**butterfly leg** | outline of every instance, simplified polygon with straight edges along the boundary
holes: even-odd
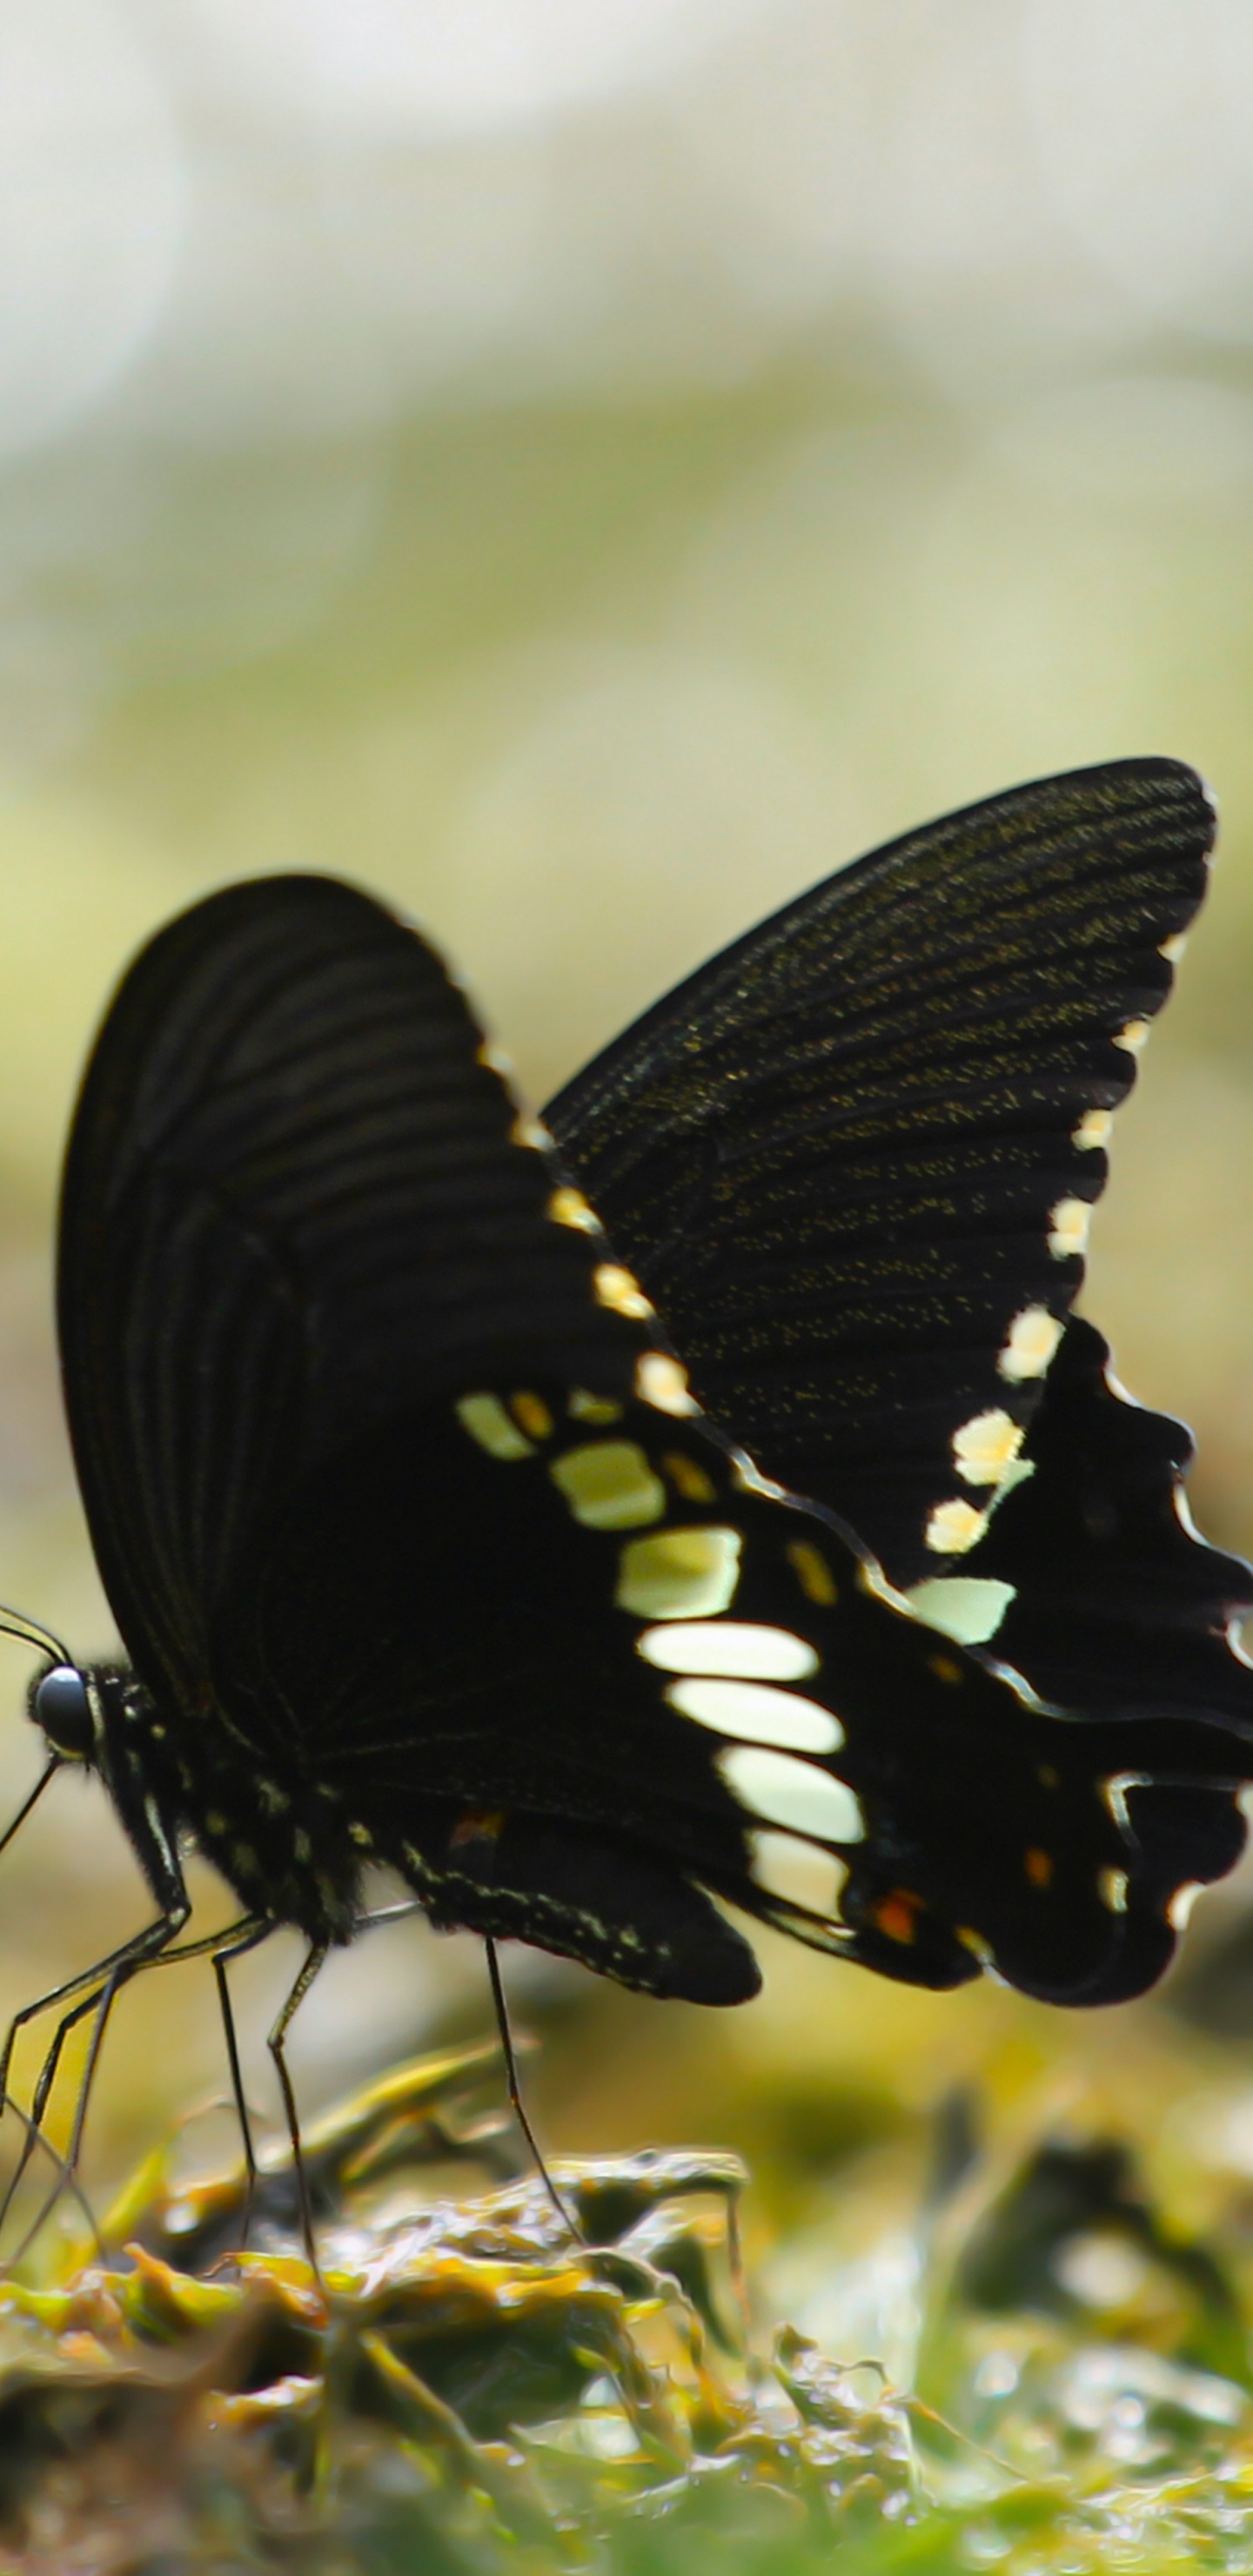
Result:
[[[257,2177],[257,2168],[240,2062],[236,2030],[226,1973],[229,1964],[255,1947],[270,1935],[275,1926],[268,1919],[235,1929],[236,1937],[210,1952],[216,1982],[231,2078],[233,2096],[240,2129],[246,2172],[245,2200],[241,2234],[241,2247],[246,2247],[253,2207]]]
[[[144,1970],[209,1956],[217,1972],[219,1954],[229,1961],[268,1936],[274,1927],[268,1918],[246,1917],[229,1928],[224,1945],[221,1931],[180,1947],[167,1947],[139,1960],[117,1960],[111,1976],[79,2000],[61,2020],[48,2050],[34,2092],[30,2117],[26,2118],[27,2136],[20,2162],[0,2204],[1,2226],[37,2141],[44,2143],[41,2124],[68,2035],[89,2010],[98,2013],[76,2107],[70,2143],[58,2186],[30,2228],[13,2260],[18,2260],[47,2218],[67,2180],[74,2183],[91,2089],[112,2004],[122,1985]],[[228,1999],[224,2006],[235,2103],[241,2124],[249,2173],[248,2194],[250,2203],[255,2169]],[[28,2014],[38,2013],[38,2005],[27,2008]]]
[[[328,1954],[329,1944],[311,1944],[299,1974],[270,2032],[267,2043],[274,2062],[282,2094],[300,2200],[301,2226],[307,2255],[316,2279],[320,2280],[314,2239],[312,2209],[301,2145],[298,2112],[285,2056],[286,2033],[296,2012],[320,1971]]]
[[[561,2199],[550,2175],[524,2105],[507,2006],[495,1940],[488,1934],[484,1940],[491,1991],[504,2060],[509,2098],[541,2182],[563,2226],[579,2245],[585,2244],[581,2229]]]
[[[55,2004],[79,1997],[59,2025],[43,2063],[32,2103],[33,2130],[38,2130],[68,2033],[89,2009],[99,2007],[101,2019],[94,2037],[75,2115],[71,2152],[65,2161],[72,2172],[80,2145],[88,2095],[103,2032],[115,1994],[130,1977],[158,1960],[186,1923],[191,1906],[179,1879],[177,1896],[157,1920],[105,1958],[22,2009],[12,2018],[0,2057],[0,2106],[7,2099],[12,2056],[21,2030]],[[29,2131],[20,2159],[0,2204],[1,2226],[33,2151],[33,2132]],[[42,2226],[46,2210],[35,2223]]]

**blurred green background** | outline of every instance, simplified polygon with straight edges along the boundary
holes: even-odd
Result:
[[[620,1025],[729,936],[874,840],[1033,774],[1137,752],[1175,752],[1203,767],[1223,805],[1223,866],[1119,1140],[1086,1295],[1133,1390],[1195,1425],[1197,1517],[1214,1538],[1253,1550],[1253,728],[1253,15],[1233,0],[602,0],[15,0],[0,7],[0,1591],[92,1653],[109,1641],[66,1455],[49,1321],[49,1247],[61,1140],[84,1045],[124,957],[169,910],[243,872],[292,867],[347,871],[412,911],[456,960],[537,1103]],[[812,2249],[783,2259],[780,2294],[813,2330],[890,2350],[910,2292],[899,2227],[919,2191],[933,2106],[957,2080],[977,2087],[998,2154],[1055,2120],[1127,2127],[1201,2199],[1253,2182],[1253,2082],[1234,1967],[1225,2041],[1162,2001],[1069,2020],[994,1989],[921,1999],[772,1944],[765,1999],[727,2018],[644,2004],[520,1952],[507,1962],[523,2013],[548,2035],[534,2097],[553,2143],[590,2149],[696,2135],[744,2147],[803,2249],[855,2231],[865,2314],[835,2315]],[[0,1868],[0,1997],[6,2010],[105,1949],[145,1913],[135,1870],[99,1789],[67,1779]],[[487,2004],[476,1946],[410,1925],[334,1960],[298,2022],[291,2059],[308,2106],[437,2033],[481,2025]],[[224,2080],[208,1970],[151,1977],[118,2008],[88,2160],[100,2178]],[[273,2110],[260,2039],[295,1955],[281,1939],[236,1977],[255,2092]],[[13,1645],[4,1647],[0,1786],[15,1801],[38,1765]],[[1238,1884],[1201,1909],[1197,1955],[1228,1939],[1243,1903]]]

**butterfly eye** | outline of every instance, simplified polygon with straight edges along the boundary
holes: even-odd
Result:
[[[56,1666],[43,1676],[35,1689],[32,1713],[54,1750],[71,1759],[85,1759],[91,1754],[94,1741],[94,1726],[86,1685],[82,1674],[72,1666]]]

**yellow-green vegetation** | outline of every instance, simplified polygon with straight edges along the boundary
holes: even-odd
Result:
[[[482,2169],[511,2162],[511,2134],[492,2104],[491,2048],[430,2055],[398,2069],[309,2128],[307,2173],[319,2218],[322,2279],[295,2250],[293,2168],[286,2147],[266,2156],[242,2253],[243,2167],[189,2180],[173,2143],[148,2159],[84,2246],[80,2213],[0,2291],[0,2569],[209,2576],[284,2568],[313,2576],[480,2576],[561,2569],[664,2576],[693,2564],[746,2571],[1000,2569],[1013,2576],[1253,2566],[1253,2252],[1247,2187],[1213,2195],[1204,2229],[1158,2202],[1122,2139],[1056,2123],[1003,2167],[981,2150],[975,2097],[949,2097],[907,2226],[872,2237],[902,2130],[855,2155],[840,2196],[863,2230],[820,2280],[802,2229],[772,2244],[756,2226],[748,2281],[741,2272],[737,2216],[746,2172],[734,2155],[675,2149],[561,2162],[555,2176],[579,2234],[564,2228],[537,2178],[516,2174],[484,2190]],[[907,2389],[850,2345],[828,2351],[771,2312],[771,2290],[799,2250],[809,2286],[853,2307],[877,2269],[879,2307],[910,2310],[915,2360]],[[1183,2164],[1174,2179],[1180,2209],[1199,2184]]]

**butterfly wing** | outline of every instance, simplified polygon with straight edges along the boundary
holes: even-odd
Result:
[[[325,880],[286,878],[228,889],[163,931],[124,980],[89,1066],[67,1158],[58,1293],[68,1408],[90,1525],[120,1628],[179,1759],[183,1815],[246,1899],[318,1927],[366,1854],[398,1865],[436,1919],[526,1937],[654,1992],[731,2002],[754,1990],[752,1953],[709,1901],[709,1888],[825,1947],[927,1985],[958,1983],[989,1959],[1034,1992],[1094,2001],[1150,1982],[1174,1941],[1168,1911],[1182,1880],[1218,1875],[1239,1845],[1232,1738],[1196,1724],[1083,1726],[1053,1715],[896,1602],[839,1523],[770,1487],[696,1411],[641,1292],[512,1101],[461,995],[427,946],[366,897]],[[827,1875],[816,1906],[778,1888],[779,1845]]]
[[[113,1002],[85,1078],[67,1153],[60,1226],[58,1318],[68,1416],[93,1541],[119,1627],[145,1680],[183,1696],[202,1687],[214,1627],[247,1592],[260,1542],[323,1460],[395,1414],[418,1409],[512,1358],[629,1380],[643,1335],[598,1295],[582,1235],[548,1216],[554,1185],[541,1153],[531,1149],[462,996],[431,951],[368,898],[329,880],[291,877],[232,888],[177,919],[140,955]]]
[[[1253,1714],[1249,1680],[1225,1644],[1229,1619],[1253,1597],[1248,1569],[1195,1543],[1175,1508],[1188,1439],[1175,1424],[1120,1404],[1086,1328],[1071,1322],[1089,1210],[1105,1184],[1110,1116],[1133,1083],[1137,1048],[1170,988],[1172,958],[1203,894],[1215,817],[1200,780],[1178,763],[1147,759],[1046,779],[930,825],[833,876],[700,970],[580,1074],[546,1112],[565,1154],[660,1309],[710,1413],[792,1486],[844,1515],[936,1621],[1016,1662],[1040,1692],[1086,1708],[1144,1692],[1166,1705]]]

